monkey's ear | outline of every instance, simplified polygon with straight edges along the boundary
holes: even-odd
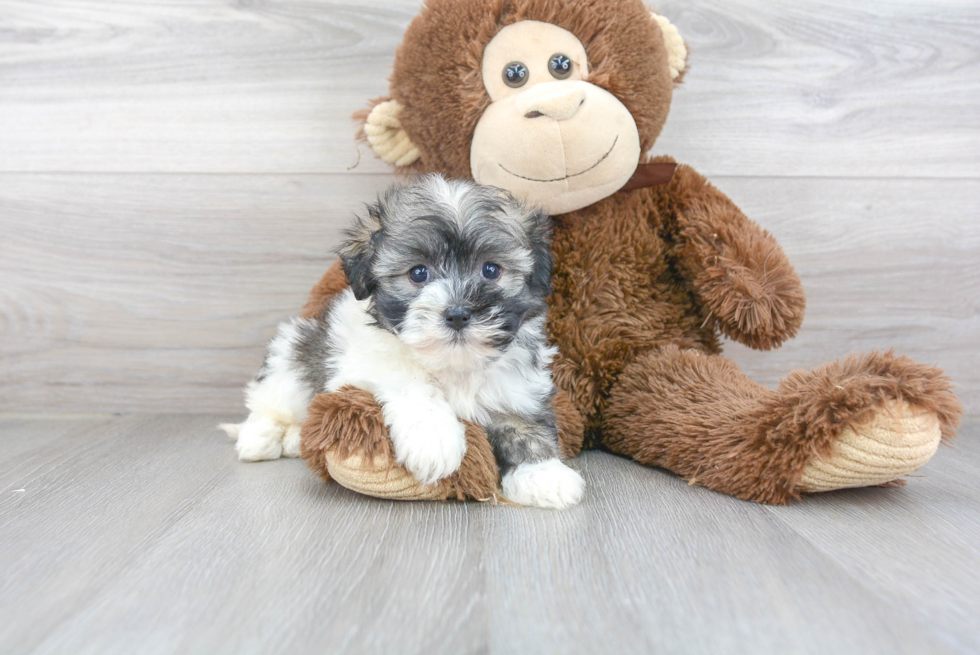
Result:
[[[676,27],[665,17],[654,12],[651,12],[651,16],[659,25],[668,53],[668,62],[672,79],[677,80],[684,71],[688,54],[688,50],[684,41]]]
[[[376,155],[384,161],[395,166],[402,167],[408,166],[419,160],[420,152],[402,127],[399,116],[404,106],[396,100],[386,99],[376,103],[365,118],[363,111],[354,116],[363,120],[363,134]]]
[[[369,219],[357,218],[353,226],[346,233],[347,238],[338,250],[344,272],[357,300],[364,300],[376,290],[377,281],[372,269],[376,251],[383,238],[376,208],[372,206],[369,210]]]

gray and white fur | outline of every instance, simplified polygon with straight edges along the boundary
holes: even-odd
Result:
[[[555,417],[550,403],[554,390],[549,368],[555,349],[546,342],[545,323],[551,275],[550,222],[543,212],[529,209],[500,189],[429,175],[413,183],[388,189],[348,233],[339,253],[351,288],[338,295],[316,319],[296,319],[281,325],[259,375],[245,388],[249,417],[243,424],[223,426],[236,439],[240,459],[251,461],[299,455],[299,428],[313,395],[350,385],[370,391],[381,405],[397,459],[422,483],[432,483],[457,471],[467,448],[461,418],[485,427],[501,470],[503,496],[517,503],[547,507],[565,507],[579,502],[585,486],[581,476],[560,461]]]

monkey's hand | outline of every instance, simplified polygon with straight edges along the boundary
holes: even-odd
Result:
[[[745,216],[732,201],[689,167],[679,166],[671,185],[677,208],[676,218],[678,230],[677,251],[678,262],[707,310],[706,320],[717,326],[723,334],[753,348],[766,350],[775,347],[795,335],[802,322],[805,308],[805,298],[800,280],[782,249],[773,236]]]

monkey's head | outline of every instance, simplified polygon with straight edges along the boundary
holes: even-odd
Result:
[[[375,152],[386,161],[409,172],[436,172],[499,187],[556,215],[584,207],[619,191],[633,174],[642,154],[652,147],[669,112],[673,84],[680,80],[686,64],[686,48],[675,28],[664,17],[651,13],[640,0],[592,0],[588,3],[563,0],[429,0],[409,27],[397,52],[389,97],[380,99],[365,118],[364,133]]]

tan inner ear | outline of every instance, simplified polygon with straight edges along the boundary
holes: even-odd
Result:
[[[379,158],[388,163],[397,166],[409,166],[419,159],[420,153],[402,127],[398,116],[404,107],[396,100],[390,100],[376,105],[370,113],[364,126],[364,132],[370,145]]]
[[[670,69],[672,79],[677,79],[680,74],[685,68],[688,51],[683,39],[675,26],[664,16],[651,12],[651,15],[658,24],[661,30],[666,47],[668,51],[668,62]]]

